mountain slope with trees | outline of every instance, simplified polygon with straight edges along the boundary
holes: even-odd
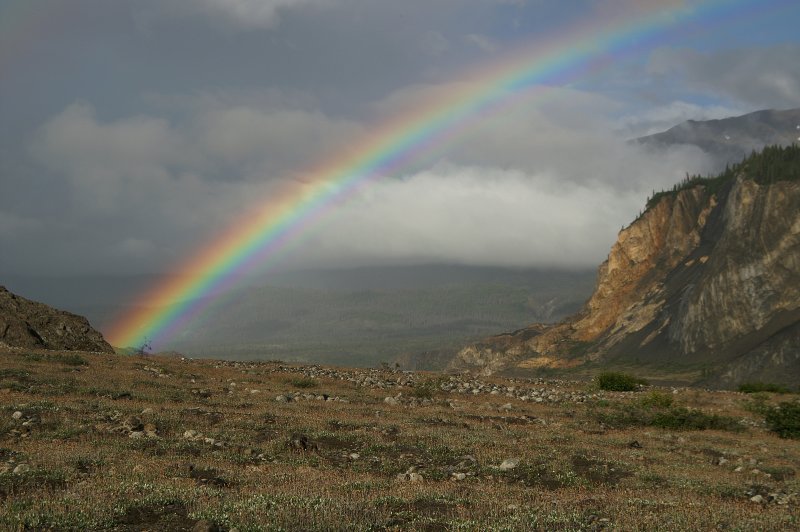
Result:
[[[793,383],[800,377],[800,146],[769,147],[712,178],[690,178],[672,190],[656,194],[638,220],[622,230],[606,261],[600,266],[595,292],[579,313],[554,326],[535,325],[514,333],[492,337],[463,349],[450,365],[456,369],[474,369],[488,373],[514,368],[531,371],[576,369],[596,365],[630,365],[662,369],[666,373],[682,374],[691,381],[727,387],[749,379]]]

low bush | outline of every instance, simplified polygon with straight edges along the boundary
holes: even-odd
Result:
[[[440,391],[440,387],[442,380],[439,378],[431,378],[417,383],[411,393],[412,396],[419,399],[432,399],[437,392]]]
[[[766,422],[769,428],[783,438],[787,438],[800,439],[800,401],[783,402],[767,411],[765,417]]]
[[[755,382],[747,382],[739,385],[738,390],[739,392],[748,393],[768,392],[785,394],[786,393],[790,393],[790,390],[784,386],[773,383]]]
[[[297,388],[306,389],[314,388],[318,386],[318,382],[312,378],[301,377],[299,378],[293,378],[288,381],[291,385]]]
[[[71,354],[60,357],[60,362],[66,365],[73,366],[87,366],[89,365],[85,358],[81,357],[80,355],[74,354]]]
[[[640,404],[645,407],[652,408],[668,408],[672,406],[674,402],[674,397],[670,394],[656,391],[652,391],[640,400]]]
[[[743,427],[736,418],[714,414],[708,414],[699,410],[690,409],[683,407],[671,407],[657,410],[639,405],[625,404],[627,405],[617,405],[615,410],[596,413],[596,418],[603,424],[613,428],[623,428],[641,426],[657,427],[669,430],[724,430],[737,432],[743,430]]]
[[[657,413],[653,418],[650,424],[653,426],[673,430],[724,430],[735,431],[742,430],[742,426],[737,419],[727,416],[722,416],[715,414],[710,414],[697,410],[693,410],[683,407],[675,407],[665,412]]]
[[[639,389],[640,385],[645,385],[649,383],[645,380],[625,373],[617,372],[605,372],[596,376],[595,380],[598,386],[601,390],[614,391],[635,391]]]

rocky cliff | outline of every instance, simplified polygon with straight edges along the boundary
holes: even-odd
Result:
[[[114,353],[113,349],[104,339],[102,334],[92,328],[87,320],[81,316],[54,309],[44,304],[28,300],[12,293],[0,285],[0,346],[30,348],[39,348],[59,350],[75,350]]]
[[[769,148],[714,179],[693,179],[667,193],[657,194],[641,217],[621,231],[606,260],[599,268],[596,290],[578,314],[554,326],[535,325],[511,334],[496,336],[463,349],[450,364],[452,369],[473,369],[486,374],[509,368],[557,368],[618,361],[702,368],[705,382],[727,386],[745,380],[800,381],[800,147]]]

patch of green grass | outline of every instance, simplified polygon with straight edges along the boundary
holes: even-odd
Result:
[[[785,438],[800,439],[800,401],[783,402],[767,411],[765,417],[766,423],[772,431],[777,433],[780,437]]]
[[[12,494],[22,493],[33,490],[39,490],[43,488],[50,489],[60,489],[65,487],[67,483],[67,476],[64,471],[56,469],[51,470],[43,469],[31,469],[21,473],[0,475],[0,499]]]
[[[646,380],[625,373],[617,372],[603,372],[595,377],[595,382],[601,390],[612,391],[635,391],[639,389],[641,385],[649,384]]]
[[[733,417],[709,414],[699,410],[689,409],[685,407],[671,407],[667,409],[656,409],[634,404],[616,405],[612,411],[598,412],[594,415],[602,423],[613,428],[620,428],[642,426],[658,427],[669,430],[724,430],[737,432],[743,430],[742,425]]]
[[[765,392],[785,394],[790,392],[790,390],[784,386],[773,383],[755,382],[748,382],[739,384],[738,391],[744,393],[754,393]]]
[[[79,355],[75,354],[70,354],[59,357],[59,362],[71,366],[89,366],[88,361]]]
[[[784,466],[772,466],[760,465],[759,469],[763,472],[770,475],[772,479],[781,482],[795,477],[796,472],[793,468]]]
[[[412,396],[421,399],[432,399],[437,392],[440,391],[440,387],[442,383],[446,378],[439,377],[437,378],[430,378],[417,383],[411,393]]]
[[[657,413],[651,420],[650,425],[657,427],[673,430],[718,430],[739,431],[743,429],[737,419],[727,416],[723,416],[715,414],[708,414],[699,410],[695,410],[682,407],[676,407],[664,412]]]
[[[293,386],[297,388],[306,389],[316,388],[318,386],[318,382],[314,378],[301,377],[293,378],[286,381]]]
[[[652,408],[668,408],[673,406],[674,400],[672,395],[656,391],[652,391],[640,400],[640,404],[645,407]]]
[[[66,354],[48,354],[28,353],[22,355],[22,358],[29,361],[38,362],[55,362],[71,366],[89,366],[88,361],[80,355],[74,353]]]
[[[12,379],[22,381],[30,381],[30,373],[26,371],[20,369],[12,368],[5,368],[0,370],[0,379]]]

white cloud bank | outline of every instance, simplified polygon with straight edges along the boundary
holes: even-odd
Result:
[[[700,52],[688,49],[664,48],[653,53],[648,67],[649,73],[666,78],[682,77],[696,89],[718,97],[724,95],[749,107],[755,106],[765,108],[792,108],[800,105],[800,62],[796,60],[800,55],[800,46],[796,44],[787,44],[759,48],[733,49],[711,52]]]
[[[531,176],[522,171],[442,164],[401,180],[389,179],[375,183],[354,198],[314,232],[303,251],[313,262],[327,262],[345,265],[363,262],[383,263],[446,262],[486,265],[521,266],[586,266],[605,254],[613,240],[615,232],[640,202],[637,193],[621,193],[610,186],[591,187],[570,183],[560,183],[557,175],[545,174]]]
[[[428,153],[430,163],[403,175],[380,177],[317,224],[285,259],[288,264],[308,267],[433,261],[506,266],[594,266],[605,256],[619,228],[633,219],[651,191],[672,185],[688,171],[702,171],[708,162],[698,150],[686,149],[659,155],[647,154],[611,133],[616,121],[599,110],[614,106],[597,96],[561,88],[543,97],[540,92],[470,126],[469,133],[444,151]],[[180,262],[255,206],[270,199],[273,189],[302,176],[304,171],[333,154],[349,148],[371,130],[364,124],[330,117],[321,112],[250,103],[213,102],[190,107],[184,119],[175,121],[144,115],[103,122],[88,104],[73,104],[42,126],[33,149],[34,156],[67,186],[73,210],[72,225],[98,269],[162,270]],[[407,88],[370,107],[376,116],[401,112],[430,97],[448,93],[452,85]]]

